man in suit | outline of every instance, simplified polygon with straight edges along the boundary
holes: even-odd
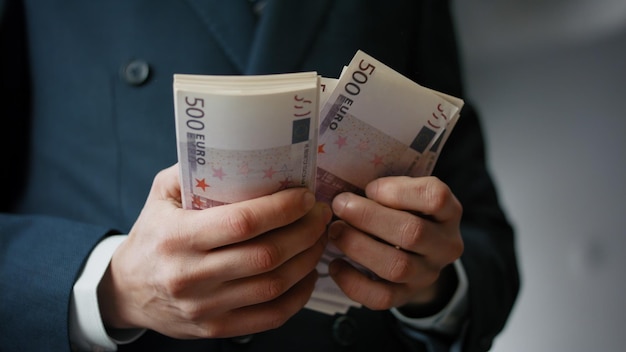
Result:
[[[267,0],[259,13],[246,0],[114,1],[3,0],[0,4],[1,77],[3,87],[2,112],[1,152],[4,160],[0,222],[1,350],[60,350],[89,348],[208,351],[231,350],[426,350],[455,343],[469,351],[487,350],[504,325],[519,288],[512,230],[499,206],[493,185],[486,170],[480,126],[473,110],[467,106],[440,159],[433,178],[385,178],[368,185],[367,198],[345,193],[334,200],[331,208],[314,202],[304,190],[294,189],[242,203],[198,211],[180,210],[176,163],[171,81],[173,73],[214,74],[261,74],[312,70],[334,78],[359,48],[424,86],[457,96],[463,96],[453,30],[447,1]],[[329,240],[350,257],[380,275],[384,280],[370,280],[343,261],[334,262],[330,272],[347,295],[366,306],[343,315],[330,316],[302,309],[313,289],[315,264]],[[330,224],[329,239],[321,236],[332,212],[340,219]],[[353,247],[360,243],[373,260]],[[400,271],[393,271],[387,263],[401,263]]]

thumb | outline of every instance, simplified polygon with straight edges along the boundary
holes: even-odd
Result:
[[[180,206],[182,202],[181,201],[180,171],[179,163],[177,163],[169,167],[160,171],[155,177],[148,197],[148,201],[157,200],[172,200]]]

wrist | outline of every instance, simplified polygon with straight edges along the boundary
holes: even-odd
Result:
[[[126,286],[119,280],[124,277],[129,275],[121,274],[116,270],[116,254],[124,248],[122,243],[113,254],[109,263],[98,285],[97,290],[98,304],[100,308],[102,321],[107,331],[127,329],[136,329],[140,327],[133,323],[131,318],[132,314],[132,307],[124,305],[125,299],[124,295],[134,291]]]
[[[82,272],[74,285],[71,297],[70,314],[70,336],[73,344],[80,349],[91,349],[96,347],[107,350],[116,350],[116,342],[110,338],[107,334],[101,318],[101,311],[98,300],[97,287],[106,270],[112,254],[120,243],[125,239],[125,236],[112,236],[106,238],[97,245],[92,252],[89,257]]]
[[[125,323],[123,318],[119,315],[120,310],[116,299],[115,286],[111,271],[111,266],[109,265],[104,274],[97,288],[98,304],[100,308],[102,321],[107,330],[114,329],[133,328]]]

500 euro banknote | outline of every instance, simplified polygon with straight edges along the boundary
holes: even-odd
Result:
[[[319,77],[315,72],[258,76],[222,76],[174,75],[174,92],[176,127],[183,207],[187,209],[200,209],[249,199],[273,193],[288,187],[307,187],[314,191],[316,159],[316,147],[319,105]]]
[[[340,192],[349,191],[361,194],[367,183],[379,177],[395,175],[422,176],[430,174],[443,147],[459,116],[463,101],[416,84],[360,50],[338,79],[320,78],[315,72],[260,76],[209,76],[175,75],[174,86],[177,135],[183,205],[186,209],[200,209],[240,201],[272,193],[288,187],[307,187],[315,191],[318,200],[328,202]],[[359,305],[345,296],[328,275],[328,263],[343,254],[330,245],[317,267],[320,277],[307,308],[330,314],[347,311],[350,307]]]
[[[331,202],[337,194],[347,191],[361,194],[368,183],[380,177],[397,175],[422,176],[430,174],[445,142],[456,122],[463,104],[462,100],[420,86],[362,51],[358,51],[350,63],[345,69],[321,111],[318,144],[318,163],[316,187],[316,196],[319,201]],[[320,276],[312,297],[306,307],[329,313],[344,312],[351,306],[360,306],[344,295],[328,275],[328,262],[344,255],[330,244],[317,268]]]

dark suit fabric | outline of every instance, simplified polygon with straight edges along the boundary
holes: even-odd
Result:
[[[49,0],[5,0],[0,2],[0,78],[2,83],[0,149],[2,158],[0,194],[0,351],[68,351],[68,304],[72,286],[92,248],[106,235],[128,231],[141,210],[155,172],[177,162],[171,77],[175,73],[210,74],[258,74],[314,70],[334,78],[359,48],[426,87],[463,97],[456,47],[447,0],[372,1],[354,0],[270,0],[259,19],[252,13],[246,0],[189,0],[167,1],[143,0],[73,1]],[[488,350],[495,335],[503,328],[519,287],[512,231],[501,209],[486,168],[483,142],[477,116],[468,104],[434,172],[451,187],[464,206],[462,230],[466,246],[462,259],[469,277],[470,318],[465,345],[467,351]],[[246,344],[231,340],[175,341],[152,332],[120,350],[258,351],[419,350],[400,331],[391,313],[357,309],[348,314],[355,327],[351,345],[342,347],[331,334],[336,318],[304,310],[279,329],[256,335]],[[150,69],[147,78],[137,80],[126,70],[132,61]]]

